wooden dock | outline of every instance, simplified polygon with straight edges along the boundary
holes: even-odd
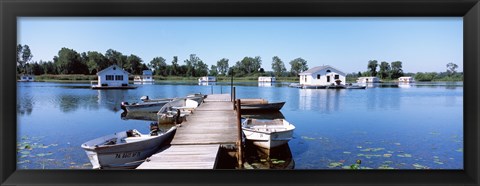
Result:
[[[140,165],[137,169],[215,169],[218,152],[221,145],[235,145],[237,139],[238,131],[237,126],[236,113],[233,109],[233,104],[230,100],[230,94],[216,94],[212,95],[208,95],[204,102],[190,115],[186,119],[178,128],[169,148],[164,149],[153,155]]]

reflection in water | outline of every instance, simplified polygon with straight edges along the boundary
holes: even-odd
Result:
[[[77,110],[80,105],[79,97],[78,96],[68,95],[61,95],[60,97],[59,104],[61,111],[66,113],[75,111],[76,110]]]
[[[284,115],[279,111],[265,111],[247,110],[242,110],[242,115],[240,115],[244,118],[263,119],[285,119]]]
[[[21,114],[22,115],[29,115],[32,113],[34,104],[35,103],[33,98],[29,95],[24,95],[20,96],[17,96],[19,100],[18,102],[17,100],[17,113]]]
[[[401,88],[410,88],[414,86],[414,84],[412,83],[408,83],[400,82],[399,84],[398,82],[398,87]]]
[[[121,113],[121,119],[124,120],[128,120],[132,119],[135,120],[152,121],[157,121],[157,113],[143,112],[127,112],[125,111]]]
[[[261,87],[272,87],[272,84],[274,83],[270,82],[258,82],[258,86]]]
[[[106,108],[115,112],[120,111],[121,109],[121,102],[126,99],[128,90],[117,90],[114,89],[110,90],[97,90],[98,94],[97,99],[98,105],[100,105]]]
[[[401,92],[397,89],[384,89],[381,91],[378,89],[370,89],[368,93],[366,95],[366,99],[367,109],[370,110],[374,110],[379,108],[383,109],[388,108],[399,109],[401,102]]]
[[[287,144],[270,149],[259,148],[251,143],[252,142],[247,141],[246,144],[245,159],[244,168],[247,169],[294,169],[295,165],[289,145]]]
[[[325,112],[338,111],[340,106],[340,97],[345,94],[345,90],[341,90],[335,89],[336,90],[322,89],[298,89],[299,93],[299,109],[304,110],[317,110],[321,112]]]
[[[198,85],[203,86],[217,85],[216,84],[216,82],[199,82]]]

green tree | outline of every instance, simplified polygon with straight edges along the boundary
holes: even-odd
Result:
[[[298,74],[304,71],[308,70],[308,68],[307,61],[301,58],[297,58],[289,62],[290,66],[291,64],[291,68],[290,72],[295,76],[298,76]]]
[[[261,66],[261,62],[262,62],[261,58],[258,56],[257,56],[253,58],[251,57],[245,57],[240,61],[236,62],[236,63],[233,68],[233,73],[234,71],[235,76],[241,76],[258,72]]]
[[[59,55],[54,57],[54,62],[57,69],[60,74],[83,74],[88,73],[88,68],[86,64],[82,63],[82,60],[80,54],[75,51],[75,50],[63,47],[58,53],[58,54]]]
[[[19,44],[18,46],[17,44],[17,57],[16,55],[18,70],[19,68],[20,73],[31,73],[30,65],[27,66],[27,65],[33,56],[31,51],[28,45],[23,45],[23,46]]]
[[[167,61],[162,57],[154,57],[150,62],[148,66],[154,69],[154,73],[157,75],[167,76],[166,75],[166,69],[167,65],[165,61]]]
[[[219,75],[218,74],[217,66],[215,65],[211,65],[209,73],[209,75],[215,76]]]
[[[226,75],[229,68],[229,60],[225,58],[223,58],[218,61],[217,62],[217,66],[216,64],[217,70],[217,71],[219,74]]]
[[[275,76],[279,77],[282,76],[285,71],[286,73],[286,69],[283,62],[278,56],[274,56],[272,59],[272,69],[275,75]]]
[[[24,67],[25,65],[23,61],[21,55],[22,57],[22,53],[23,47],[21,44],[18,44],[16,48],[16,58],[18,73],[24,73]]]
[[[40,64],[36,62],[35,62],[31,64],[31,69],[33,70],[31,70],[34,75],[39,75],[44,74],[44,70],[41,64]],[[39,62],[42,63],[42,61]]]
[[[203,62],[196,54],[190,54],[190,58],[183,61],[186,63],[187,70],[186,75],[190,76],[191,77],[195,77],[202,76],[208,74],[208,66],[205,64]],[[199,73],[201,74],[198,74]]]
[[[106,57],[102,54],[98,52],[94,51],[88,51],[86,55],[88,59],[88,60],[86,63],[87,66],[90,74],[94,74],[108,67],[108,63]]]
[[[456,70],[458,67],[459,66],[453,63],[449,63],[446,65],[447,69],[447,73],[449,77],[454,76],[456,74]]]
[[[389,77],[390,69],[391,71],[390,66],[390,64],[384,61],[382,62],[381,62],[379,71],[380,77],[380,78],[384,79]]]
[[[403,76],[402,63],[401,61],[396,61],[391,63],[391,77],[392,79],[396,79],[402,76]]]
[[[108,49],[105,54],[105,58],[106,57],[108,62],[108,66],[110,66],[114,64],[116,64],[122,68],[127,68],[124,66],[127,61],[127,56],[122,54],[122,53],[112,49]]]
[[[177,75],[178,71],[177,73],[179,67],[178,62],[178,58],[177,56],[173,56],[173,58],[172,62],[170,75]]]
[[[196,65],[195,70],[195,74],[197,74],[199,76],[204,76],[208,75],[209,69],[207,64],[206,64],[201,60],[200,59]]]
[[[127,57],[126,62],[123,67],[124,68],[129,72],[135,74],[142,74],[143,66],[143,60],[139,57],[133,54],[131,54],[131,55]]]
[[[372,76],[376,76],[377,74],[376,67],[377,69],[378,64],[377,60],[370,60],[368,63],[368,68],[371,75]]]
[[[44,68],[44,73],[47,74],[57,74],[55,66],[52,61],[47,61],[49,62],[45,62],[41,63],[43,70]]]

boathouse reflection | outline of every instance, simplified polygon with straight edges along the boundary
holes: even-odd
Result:
[[[299,89],[299,103],[298,105],[300,110],[312,110],[319,111],[323,113],[327,113],[333,111],[339,111],[341,102],[340,104],[341,99],[340,97],[344,95],[346,90],[342,90],[334,89],[336,90],[324,89]]]

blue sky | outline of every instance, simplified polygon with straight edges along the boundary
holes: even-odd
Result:
[[[289,61],[299,57],[306,60],[309,67],[324,65],[331,65],[347,73],[362,71],[366,71],[368,61],[373,59],[386,62],[403,61],[403,72],[446,72],[446,64],[452,62],[459,66],[458,71],[463,71],[463,19],[459,17],[413,18],[306,18],[196,18],[178,18],[174,17],[152,18],[89,18],[19,17],[18,22],[18,44],[29,45],[34,56],[33,61],[51,61],[62,47],[71,48],[78,52],[98,51],[104,54],[109,49],[114,49],[126,55],[134,54],[140,57],[145,63],[149,63],[154,57],[163,57],[169,65],[174,56],[178,56],[180,65],[191,54],[195,54],[210,66],[222,58],[228,58],[230,67],[246,56],[261,56],[262,66],[265,70],[271,70],[272,56],[278,56],[285,63],[286,69],[290,69]]]

